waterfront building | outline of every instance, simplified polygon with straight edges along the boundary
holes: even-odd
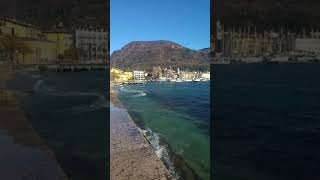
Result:
[[[132,79],[133,79],[133,72],[127,71],[123,71],[119,69],[113,68],[111,68],[110,73],[111,81],[114,82],[126,82]]]
[[[44,36],[41,31],[39,27],[26,23],[18,21],[15,19],[4,19],[0,20],[0,34],[4,35],[8,35],[17,37],[30,38],[44,38]]]
[[[196,72],[182,71],[180,71],[180,79],[194,79],[198,78],[198,73]]]
[[[81,56],[82,60],[88,61],[105,62],[108,56],[108,50],[107,52],[108,47],[107,32],[102,29],[101,30],[89,29],[76,29],[75,32],[75,44],[76,48],[82,49],[85,53]]]
[[[135,80],[144,80],[145,78],[145,72],[143,71],[133,71],[133,76]]]
[[[304,38],[306,39],[299,38],[295,40],[296,48],[295,48],[296,50],[305,52],[314,53],[320,54],[320,39],[318,35],[318,38]]]
[[[162,74],[165,76],[163,77],[174,79],[178,78],[177,77],[179,77],[176,72],[177,71],[174,71],[171,67],[171,65],[169,69],[165,68],[164,67]],[[176,77],[174,76],[178,76]]]
[[[207,73],[201,73],[201,78],[208,79],[210,79],[210,72],[205,72]]]
[[[56,61],[57,57],[56,50],[56,42],[49,40],[45,34],[41,31],[39,27],[29,24],[18,21],[15,19],[2,19],[0,22],[0,39],[1,43],[10,43],[12,49],[15,49],[15,52],[9,52],[3,49],[1,53],[2,60],[8,61],[13,55],[16,63],[32,64],[37,63],[37,64],[42,63],[48,63]]]
[[[70,33],[65,29],[63,27],[62,23],[60,23],[59,26],[47,31],[44,31],[44,33],[47,37],[48,40],[56,42],[56,54],[59,56],[64,56],[66,51],[72,47],[73,45],[73,35]]]
[[[295,42],[296,34],[289,32],[285,32],[281,29],[277,32],[272,30],[260,32],[262,31],[258,32],[256,26],[252,25],[242,25],[230,27],[224,27],[218,20],[217,37],[217,52],[222,54],[222,56],[227,57],[250,57],[265,56],[279,54],[287,54],[291,51],[295,50]]]

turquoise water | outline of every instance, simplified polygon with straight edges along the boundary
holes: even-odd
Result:
[[[173,174],[181,179],[210,179],[210,172],[209,168],[210,162],[210,133],[209,129],[210,117],[210,105],[209,82],[200,82],[196,83],[192,82],[184,83],[161,83],[154,82],[138,85],[121,85],[118,87],[120,91],[119,98],[127,109],[134,120],[145,134],[156,151],[157,155],[164,161],[166,165]]]

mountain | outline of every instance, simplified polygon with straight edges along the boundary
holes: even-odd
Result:
[[[210,58],[209,56],[210,52],[210,48],[202,48],[204,49],[199,49],[198,52],[204,56],[207,60],[208,61],[210,61],[209,57]]]
[[[123,69],[133,69],[148,70],[152,70],[153,66],[169,67],[176,68],[194,70],[209,70],[209,53],[208,49],[197,50],[193,50],[171,41],[160,40],[158,41],[134,41],[129,43],[123,47],[119,50],[113,52],[111,56],[111,66]]]

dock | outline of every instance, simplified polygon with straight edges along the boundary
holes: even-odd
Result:
[[[168,171],[163,163],[160,159],[155,153],[153,149],[149,143],[146,139],[141,133],[136,126],[126,110],[122,108],[117,107],[111,104],[110,111],[111,115],[110,122],[110,153],[111,157],[110,166],[110,174],[111,180],[126,180],[130,179],[137,180],[164,180],[171,179]]]

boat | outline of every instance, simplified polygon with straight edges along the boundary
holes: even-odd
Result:
[[[202,80],[198,79],[194,79],[191,81],[196,82],[200,82]]]
[[[177,78],[176,81],[177,82],[183,82],[181,79]]]

